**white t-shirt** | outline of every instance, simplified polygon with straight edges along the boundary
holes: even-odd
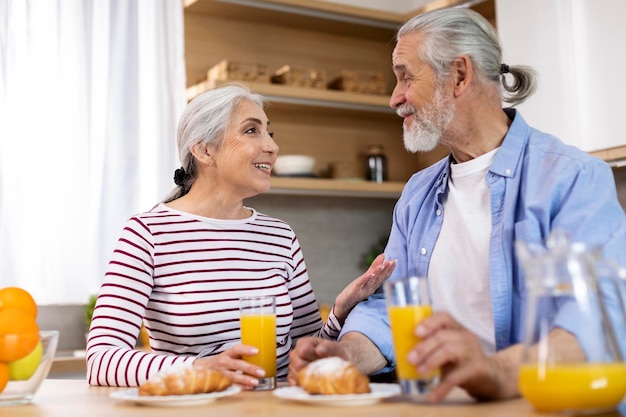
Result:
[[[451,173],[448,184],[449,190],[443,201],[443,225],[433,251],[428,273],[433,309],[447,311],[461,324],[479,337],[484,352],[489,355],[495,353],[495,333],[489,281],[489,250],[491,227],[490,195],[486,180],[486,175],[498,149],[467,162],[451,165]]]

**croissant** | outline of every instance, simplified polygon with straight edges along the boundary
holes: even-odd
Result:
[[[139,386],[138,392],[140,396],[186,395],[191,394],[207,393],[221,391],[231,385],[230,379],[220,371],[205,368],[197,366],[186,366],[158,373]]]
[[[314,361],[298,372],[297,377],[297,382],[304,390],[310,394],[321,394],[325,395],[340,394],[354,394],[369,393],[370,391],[368,376],[362,373],[356,366],[349,362],[338,357],[329,357]]]

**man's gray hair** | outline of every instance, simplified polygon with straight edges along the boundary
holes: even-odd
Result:
[[[533,94],[536,88],[536,72],[528,66],[516,65],[502,65],[502,50],[499,38],[495,29],[482,15],[470,9],[463,7],[454,7],[434,10],[415,16],[404,24],[398,31],[397,40],[407,34],[419,32],[426,35],[419,51],[419,57],[433,68],[439,78],[443,78],[450,73],[452,62],[458,57],[464,55],[469,56],[479,77],[502,85],[501,96],[502,100],[513,105],[520,104]],[[512,78],[511,83],[507,78]]]

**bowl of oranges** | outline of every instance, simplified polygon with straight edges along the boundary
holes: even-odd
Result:
[[[17,287],[5,287],[0,290],[0,406],[26,404],[31,402],[38,389],[47,376],[53,361],[58,342],[59,332],[54,330],[40,331],[36,322],[37,312],[37,306],[31,295],[26,291]]]

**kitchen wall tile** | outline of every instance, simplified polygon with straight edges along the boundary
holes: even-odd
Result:
[[[294,230],[301,244],[313,288],[319,302],[332,304],[337,294],[351,281],[365,272],[366,268],[362,264],[362,260],[376,242],[388,236],[391,225],[393,208],[395,204],[394,199],[378,199],[343,197],[327,197],[260,195],[245,202],[248,206],[253,207],[260,212],[279,218],[289,223]]]

